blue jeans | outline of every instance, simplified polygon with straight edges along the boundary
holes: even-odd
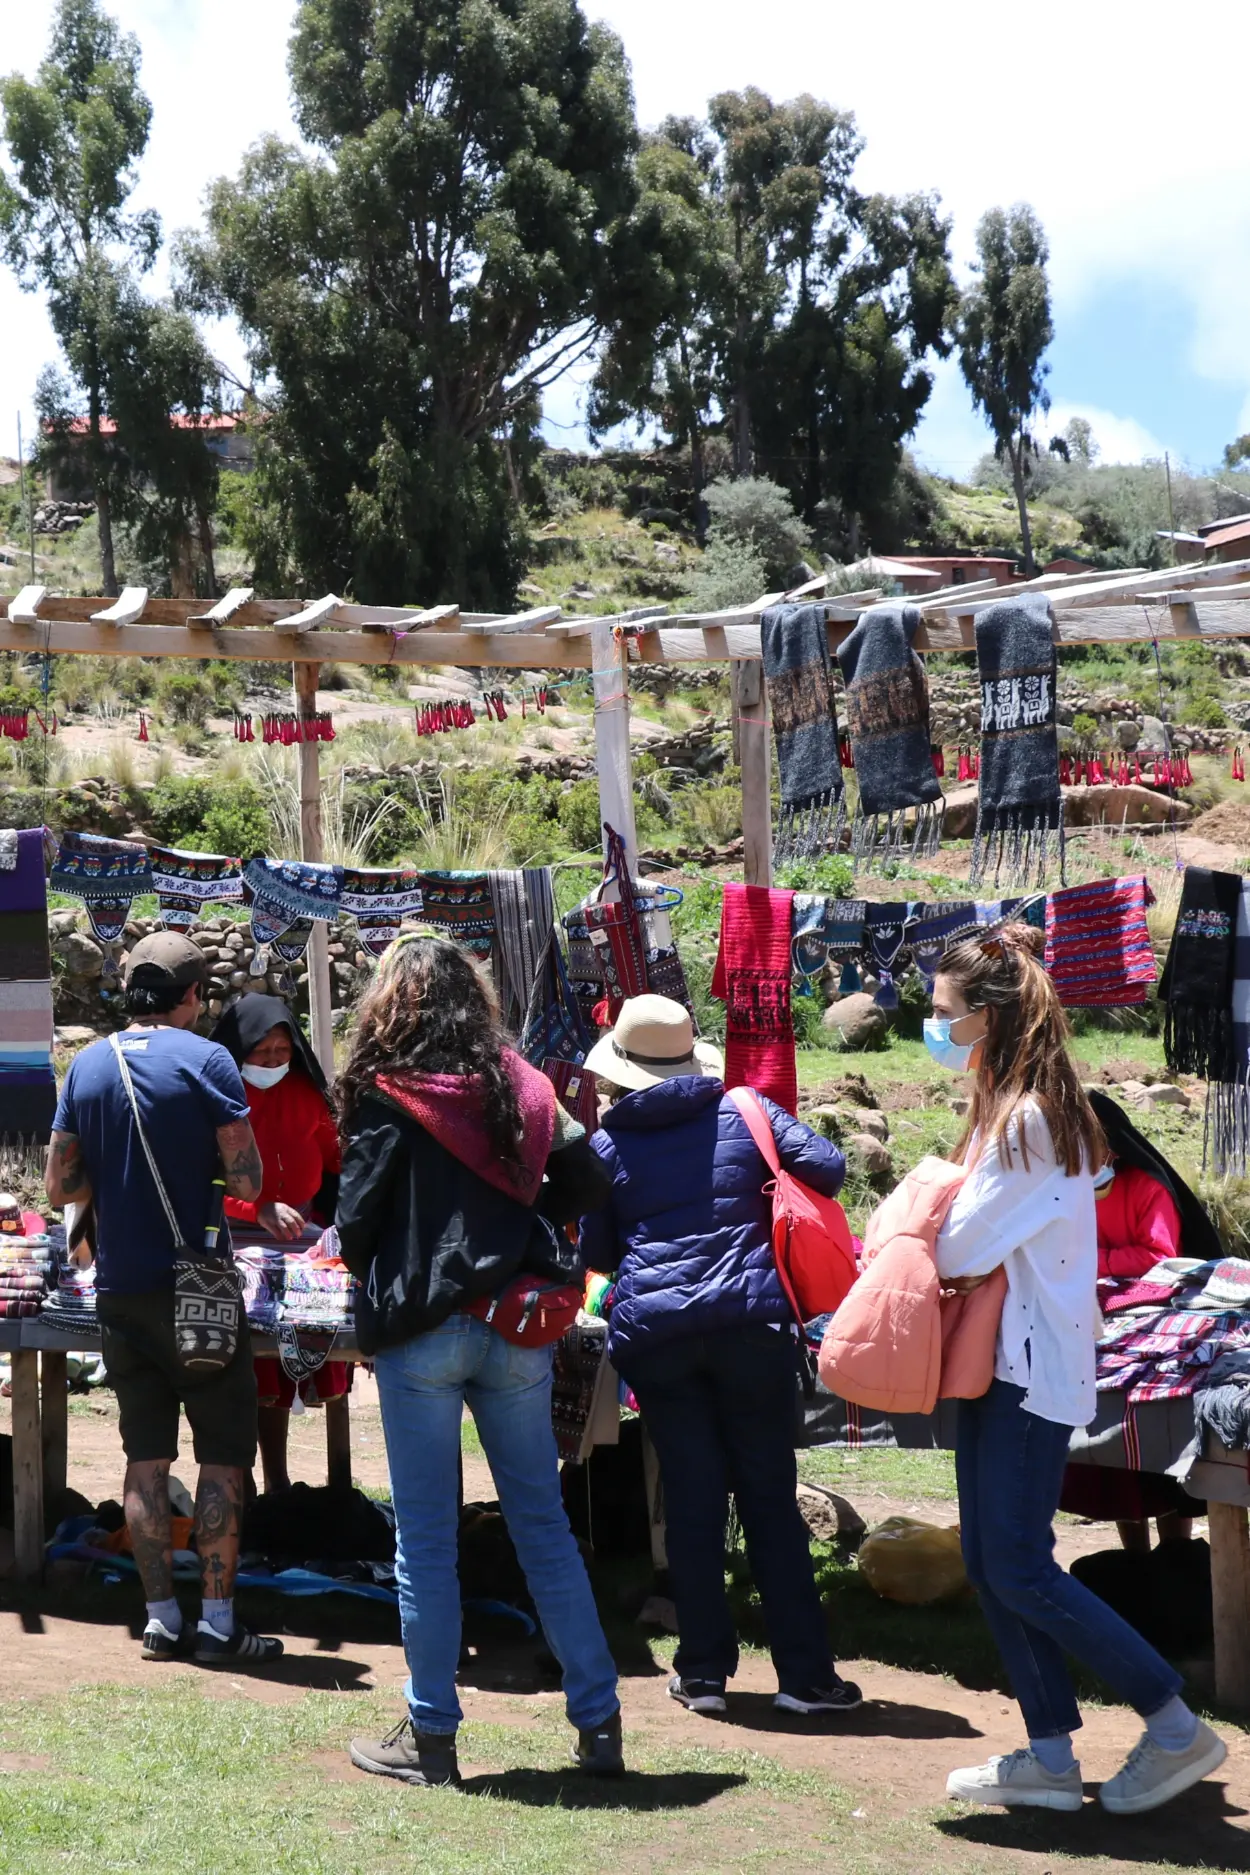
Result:
[[[815,1584],[808,1533],[796,1503],[795,1429],[797,1378],[792,1338],[763,1324],[746,1324],[705,1334],[681,1336],[631,1353],[620,1368],[636,1397],[659,1460],[664,1489],[667,1551],[680,1636],[674,1664],[683,1678],[724,1682],[738,1669],[738,1641],[725,1587],[725,1539],[730,1490],[737,1505],[780,1691],[795,1694],[832,1685],[834,1672],[827,1625]]]
[[[1182,1678],[1126,1621],[1055,1563],[1053,1523],[1068,1455],[1070,1430],[1023,1410],[1024,1390],[996,1378],[984,1397],[959,1402],[956,1463],[964,1561],[1024,1716],[1029,1738],[1044,1739],[1074,1731],[1081,1722],[1064,1655],[1070,1654],[1099,1676],[1119,1697],[1146,1718],[1161,1709],[1182,1687]]]
[[[413,1723],[422,1732],[453,1735],[463,1715],[455,1692],[462,1622],[457,1568],[459,1452],[464,1402],[473,1412],[506,1522],[550,1647],[562,1666],[568,1718],[578,1728],[596,1727],[618,1710],[616,1668],[603,1634],[588,1578],[563,1507],[551,1415],[551,1349],[521,1349],[469,1315],[455,1314],[438,1329],[376,1355],[376,1372],[397,1522],[396,1574],[409,1681],[405,1690]]]

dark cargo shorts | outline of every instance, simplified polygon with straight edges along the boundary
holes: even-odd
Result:
[[[257,1393],[249,1331],[243,1320],[236,1355],[228,1367],[209,1377],[188,1374],[178,1359],[174,1337],[172,1289],[131,1295],[99,1294],[97,1308],[105,1366],[119,1402],[121,1438],[127,1461],[142,1462],[178,1458],[180,1406],[186,1410],[197,1463],[252,1470],[257,1448]]]

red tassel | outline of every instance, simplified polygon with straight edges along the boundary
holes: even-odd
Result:
[[[970,761],[966,749],[960,748],[958,758],[957,781],[963,784],[971,779]]]
[[[139,719],[138,741],[146,744],[149,740],[147,721],[144,713],[140,710]]]
[[[1061,786],[1070,786],[1072,782],[1072,764],[1070,756],[1064,754],[1060,756],[1059,770]]]
[[[1135,785],[1142,785],[1143,781],[1143,771],[1140,756],[1135,751],[1134,756],[1134,768],[1133,777]]]
[[[945,757],[943,748],[935,745],[931,750],[931,757],[935,774],[939,779],[945,776]]]

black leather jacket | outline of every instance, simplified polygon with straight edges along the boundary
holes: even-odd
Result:
[[[521,1271],[561,1283],[582,1280],[581,1256],[559,1227],[606,1202],[610,1182],[584,1131],[568,1143],[559,1143],[572,1127],[560,1124],[546,1167],[546,1178],[536,1203],[529,1206],[507,1196],[463,1165],[405,1112],[380,1096],[362,1101],[345,1144],[336,1221],[343,1260],[362,1285],[356,1299],[356,1337],[362,1353],[370,1354],[434,1329],[465,1304],[497,1293]]]

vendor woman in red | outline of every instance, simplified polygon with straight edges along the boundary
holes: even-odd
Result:
[[[333,1223],[341,1149],[322,1069],[290,1009],[280,998],[252,993],[243,995],[221,1018],[210,1038],[225,1047],[239,1067],[246,1088],[251,1122],[263,1164],[262,1193],[255,1203],[226,1199],[226,1214],[239,1225],[256,1227],[280,1243],[292,1243],[304,1234],[308,1222]],[[265,1490],[286,1489],[290,1483],[287,1462],[289,1419],[296,1388],[275,1357],[262,1357],[255,1361],[259,1398],[259,1439]],[[351,1371],[349,1363],[328,1362],[300,1385],[303,1399],[316,1403],[341,1396],[350,1389]]]

